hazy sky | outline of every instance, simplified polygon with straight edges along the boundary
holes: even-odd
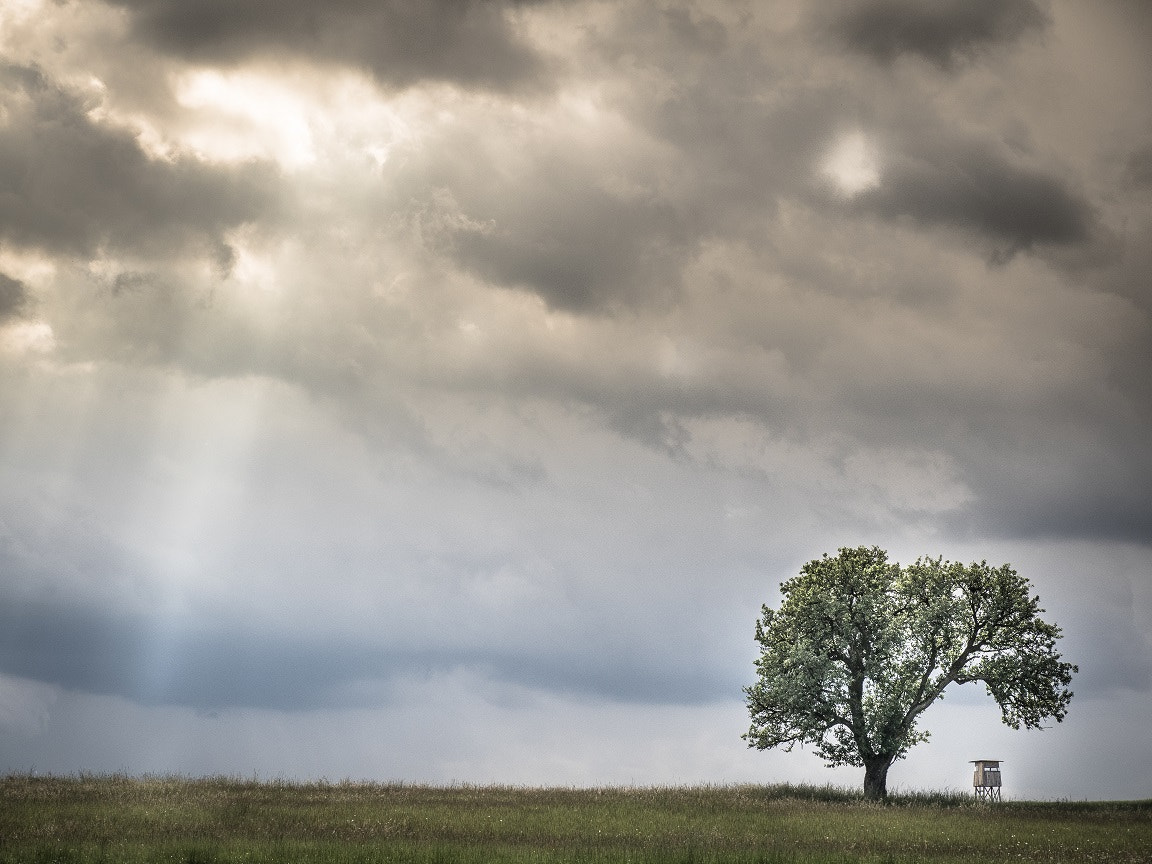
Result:
[[[977,685],[953,691],[923,718],[934,736],[890,773],[892,787],[970,788],[970,759],[1002,757],[1007,796],[1152,798],[1152,34],[1152,6],[1141,0],[912,0],[672,2],[417,0],[0,0],[0,772],[130,771],[574,785],[804,780],[859,784],[862,770],[827,771],[813,754],[747,751],[742,686],[752,682],[758,610],[805,561],[842,546],[879,545],[903,563],[924,555],[1012,564],[1033,582],[1079,673],[1068,721],[1046,732],[1012,732]]]

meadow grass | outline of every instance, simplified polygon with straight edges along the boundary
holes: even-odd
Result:
[[[865,801],[856,793],[838,788],[790,785],[689,787],[522,788],[500,786],[261,782],[243,779],[109,776],[42,777],[23,775],[0,779],[0,864],[20,862],[182,862],[188,864],[243,862],[416,862],[420,864],[566,862],[637,862],[641,864],[845,864],[849,862],[1152,862],[1152,802],[1013,802],[980,806],[961,793],[894,794],[884,805]]]

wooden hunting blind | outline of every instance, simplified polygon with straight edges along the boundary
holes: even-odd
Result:
[[[984,760],[972,760],[975,767],[973,782],[975,796],[978,800],[993,801],[1001,801],[1001,783],[1000,760]]]

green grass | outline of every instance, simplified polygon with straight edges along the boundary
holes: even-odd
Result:
[[[999,805],[975,805],[967,795],[940,793],[898,795],[881,806],[842,789],[790,785],[588,789],[260,782],[226,778],[199,779],[113,776],[46,777],[14,776],[0,779],[0,862],[181,862],[185,864],[244,862],[413,862],[420,864],[566,862],[611,862],[723,864],[841,864],[845,862],[1152,862],[1152,802],[1009,802]]]

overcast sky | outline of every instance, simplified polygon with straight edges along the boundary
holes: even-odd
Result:
[[[934,737],[891,771],[893,788],[970,788],[970,758],[1002,758],[1007,796],[1152,798],[1152,98],[1152,7],[1141,0],[806,0],[702,2],[0,0],[0,772],[112,771],[576,785],[805,781],[860,784],[862,770],[827,770],[811,752],[758,753],[742,743],[758,610],[805,561],[843,546],[878,545],[906,564],[921,555],[1012,564],[1033,582],[1079,673],[1068,721],[1045,732],[1011,732],[978,684],[953,691],[923,718]]]

